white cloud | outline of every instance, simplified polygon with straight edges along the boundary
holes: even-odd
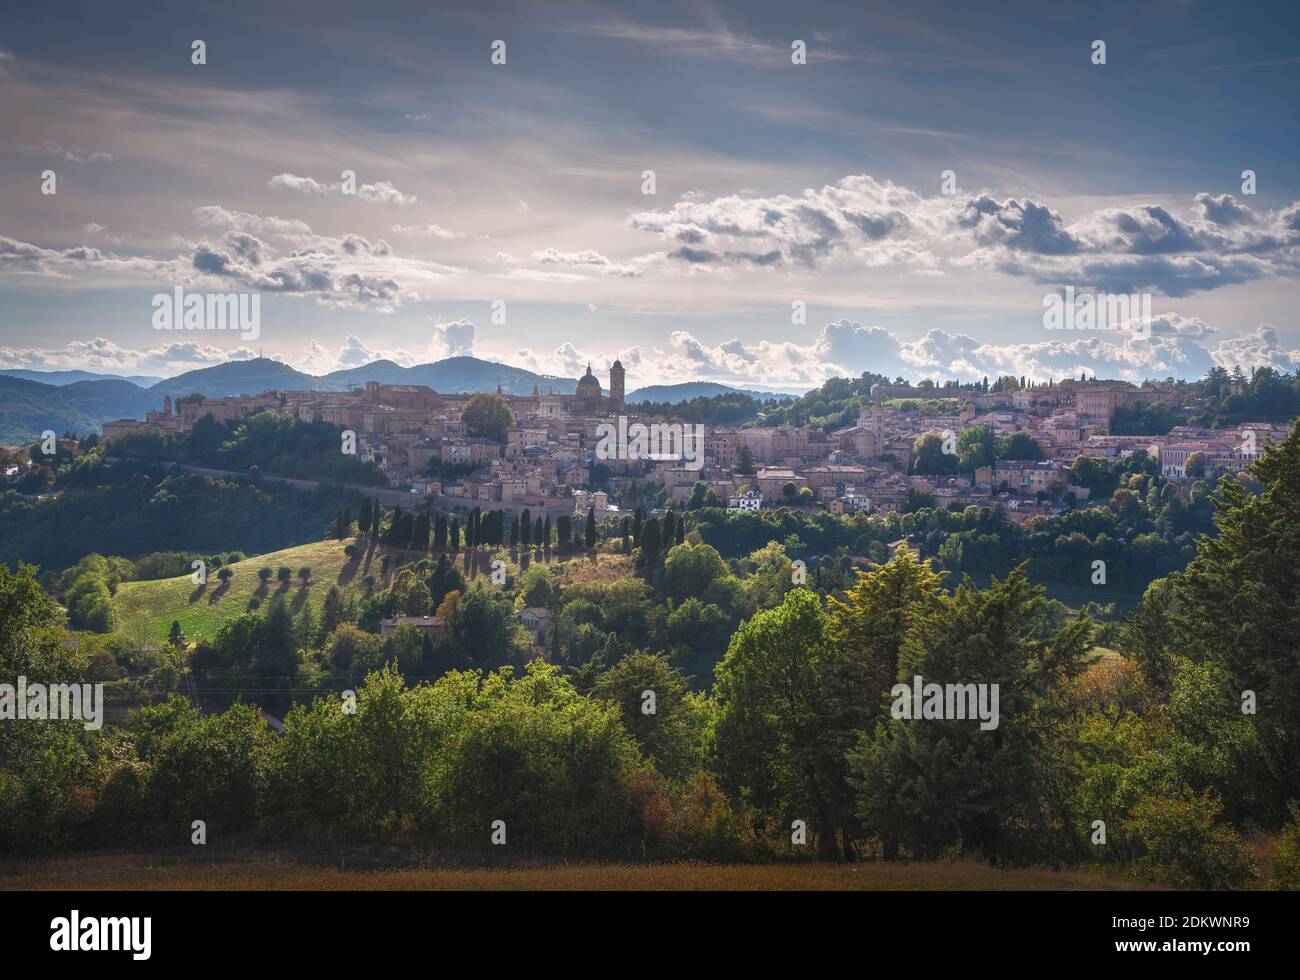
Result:
[[[435,321],[431,350],[437,358],[469,355],[473,353],[476,337],[476,325],[464,318],[455,321],[443,322]]]

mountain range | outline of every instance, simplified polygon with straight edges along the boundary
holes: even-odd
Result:
[[[24,370],[0,370],[0,444],[27,443],[36,440],[45,429],[82,435],[99,430],[104,422],[124,418],[144,418],[148,410],[161,408],[164,396],[180,397],[197,392],[209,397],[259,394],[267,389],[346,391],[373,381],[388,384],[424,385],[442,392],[494,392],[498,386],[508,395],[528,396],[534,391],[573,394],[578,380],[540,374],[470,356],[459,356],[405,368],[387,359],[314,377],[268,357],[231,361],[161,380],[144,376],[131,378],[80,371],[43,372]],[[711,382],[693,382],[685,384],[642,388],[631,393],[627,400],[673,402],[739,390]],[[784,393],[749,391],[756,398],[782,397]]]
[[[627,394],[626,399],[629,404],[638,402],[677,403],[702,397],[709,398],[728,393],[742,393],[762,401],[768,401],[799,397],[803,392],[744,388],[739,388],[715,382],[685,382],[676,384],[647,386],[635,390]]]

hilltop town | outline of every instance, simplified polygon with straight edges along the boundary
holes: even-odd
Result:
[[[456,505],[568,512],[593,508],[600,517],[617,510],[634,487],[663,488],[667,502],[688,503],[700,484],[732,511],[785,505],[824,509],[832,514],[891,512],[920,496],[938,506],[1001,505],[1014,521],[1056,513],[1087,501],[1091,490],[1077,475],[1076,460],[1083,456],[1113,463],[1141,452],[1158,463],[1160,476],[1179,482],[1246,468],[1289,430],[1287,425],[1258,421],[1223,429],[1177,424],[1161,435],[1117,435],[1110,432],[1117,411],[1161,405],[1175,417],[1200,395],[1198,386],[1172,383],[1138,386],[1123,381],[1069,380],[1014,386],[1014,381],[957,386],[877,384],[854,424],[837,428],[764,424],[763,417],[741,426],[711,425],[702,428],[702,460],[598,457],[599,428],[617,423],[683,425],[683,419],[643,414],[625,402],[625,368],[615,360],[605,389],[589,367],[574,393],[495,394],[509,407],[512,421],[499,440],[473,434],[464,416],[473,393],[441,393],[425,386],[369,383],[350,392],[283,391],[219,398],[165,398],[161,410],[103,425],[105,441],[141,429],[186,433],[204,415],[226,423],[269,409],[305,422],[325,422],[355,433],[357,457],[380,468],[394,489]],[[958,472],[957,459],[967,431],[1009,447],[1011,454],[987,452]]]

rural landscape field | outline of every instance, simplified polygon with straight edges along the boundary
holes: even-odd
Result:
[[[696,954],[675,937],[708,931],[716,955],[872,942],[901,965],[1083,962],[1092,955],[1284,953],[1292,896],[1300,887],[1300,18],[1281,0],[1028,3],[633,0],[224,4],[71,2],[0,11],[0,783],[0,893],[16,971],[29,951],[89,969],[116,963],[345,970],[414,948],[519,954],[534,971],[547,939],[634,969]],[[764,931],[736,932],[707,893],[744,893]],[[565,893],[519,906],[463,893]]]

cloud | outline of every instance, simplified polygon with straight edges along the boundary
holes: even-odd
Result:
[[[106,338],[98,337],[89,340],[75,341],[56,349],[13,348],[0,347],[0,367],[9,369],[46,370],[86,370],[100,373],[123,374],[173,375],[202,367],[256,356],[256,352],[246,348],[224,348],[187,341],[140,349],[124,347]]]
[[[287,173],[274,175],[268,182],[268,186],[303,194],[324,196],[342,192],[342,185],[318,181],[313,178]],[[406,194],[397,189],[390,181],[377,181],[379,182],[362,184],[357,188],[356,196],[365,201],[372,203],[390,204],[404,207],[416,204],[419,200],[416,196]]]
[[[631,265],[615,263],[600,253],[590,249],[571,252],[562,252],[552,248],[532,252],[532,257],[543,264],[558,264],[597,272],[602,275],[632,278],[641,276],[643,272]]]
[[[473,353],[476,337],[476,325],[464,318],[455,321],[434,323],[434,332],[430,349],[439,357],[466,356]]]
[[[79,148],[66,148],[53,141],[45,141],[37,146],[23,147],[30,152],[39,152],[55,156],[67,162],[81,163],[104,162],[112,162],[114,158],[111,153],[96,151],[90,151]]]
[[[391,229],[392,233],[451,240],[473,238],[481,238],[485,239],[489,236],[472,236],[465,232],[450,230],[436,224],[431,223],[423,226],[413,225],[393,225]]]
[[[626,221],[627,227],[657,235],[667,246],[667,262],[695,268],[781,267],[806,270],[816,268],[890,268],[919,275],[941,275],[947,270],[993,272],[1055,286],[1071,285],[1113,292],[1151,291],[1174,297],[1267,278],[1295,278],[1300,272],[1300,201],[1275,212],[1259,212],[1237,203],[1231,195],[1196,194],[1186,214],[1178,214],[1159,203],[1097,209],[1071,223],[1050,206],[1027,198],[998,199],[986,193],[927,197],[893,182],[857,174],[799,195],[698,197],[680,200],[668,210],[633,213]]]
[[[363,200],[374,203],[390,204],[404,207],[416,204],[418,200],[416,196],[402,193],[390,181],[381,181],[373,184],[362,184],[358,189],[358,196]]]
[[[280,188],[306,194],[329,194],[333,188],[312,178],[300,176],[289,173],[282,173],[274,176],[268,181],[268,186],[275,188]]]

